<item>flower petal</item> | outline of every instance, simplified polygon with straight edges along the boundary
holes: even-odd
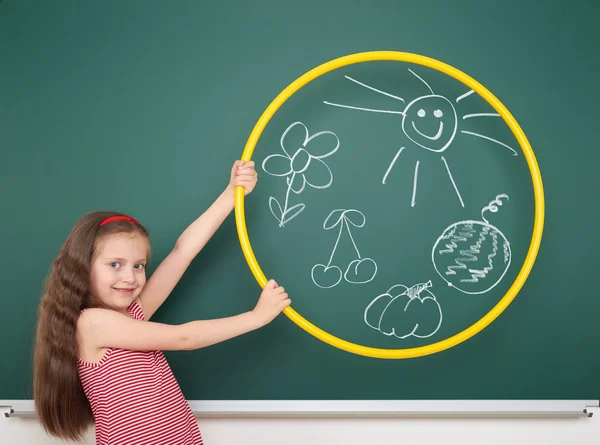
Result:
[[[306,142],[305,148],[313,158],[321,159],[330,156],[338,150],[340,143],[338,138],[332,131],[322,131],[310,136]]]
[[[281,137],[280,142],[281,147],[285,154],[291,159],[298,149],[305,146],[308,140],[308,129],[303,123],[298,121],[290,125],[284,132]]]
[[[304,190],[306,183],[305,179],[303,174],[293,174],[291,178],[290,177],[286,178],[286,180],[287,184],[291,191],[292,191],[296,194],[300,194]]]
[[[314,188],[321,189],[327,188],[332,185],[333,180],[333,176],[331,171],[325,162],[317,158],[313,158],[309,167],[303,174],[308,185]]]
[[[274,176],[285,176],[289,175],[292,171],[291,160],[286,156],[278,154],[274,154],[266,157],[263,162],[262,165],[263,170],[267,173]]]

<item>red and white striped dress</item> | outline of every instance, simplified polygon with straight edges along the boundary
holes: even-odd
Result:
[[[85,393],[90,403],[95,420],[97,445],[171,444],[176,445],[201,445],[203,441],[198,425],[162,352],[158,351],[135,351],[116,348],[110,348],[98,363],[90,364],[79,359],[78,368],[80,379]],[[131,317],[138,320],[145,320],[141,307],[134,302],[128,307],[128,312]]]

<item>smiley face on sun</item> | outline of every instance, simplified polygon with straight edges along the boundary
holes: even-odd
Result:
[[[332,106],[356,110],[379,113],[397,114],[402,116],[401,126],[404,134],[410,141],[420,148],[433,152],[440,153],[440,159],[444,166],[461,206],[465,207],[460,191],[453,177],[446,157],[442,154],[452,145],[458,130],[458,118],[456,110],[451,100],[444,96],[435,93],[428,83],[410,69],[407,70],[423,83],[428,89],[430,94],[417,97],[406,105],[402,111],[374,109],[345,105],[326,101],[322,103]],[[465,130],[460,130],[461,134],[478,137],[507,148],[515,157],[518,153],[508,145],[485,135]],[[346,75],[345,78],[367,89],[405,103],[404,99],[366,84]],[[411,206],[415,207],[418,181],[419,159],[415,163]],[[382,184],[386,183],[388,177],[400,154],[407,148],[402,146],[397,152],[387,169],[382,180]],[[462,120],[483,117],[501,117],[496,113],[475,113],[462,116]],[[475,92],[471,90],[456,98],[457,103],[462,100]]]
[[[443,152],[450,146],[456,134],[457,128],[457,116],[455,108],[450,101],[442,96],[433,94],[416,98],[405,107],[402,122],[402,129],[406,136],[413,142],[421,147],[434,152]]]

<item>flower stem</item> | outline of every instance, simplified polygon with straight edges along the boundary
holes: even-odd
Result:
[[[284,206],[281,223],[282,228],[284,224],[285,214],[287,213],[289,198],[290,191],[294,180],[295,178],[296,173],[294,172],[291,177],[286,193],[285,201]]]

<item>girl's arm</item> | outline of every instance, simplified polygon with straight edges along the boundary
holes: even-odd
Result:
[[[181,234],[171,252],[158,267],[146,284],[139,297],[145,317],[148,321],[166,299],[174,288],[193,259],[207,243],[234,208],[234,195],[236,186],[244,186],[246,195],[252,191],[257,181],[257,176],[253,162],[236,161],[232,169],[229,185],[213,204]]]
[[[192,321],[181,325],[170,325],[152,322],[139,321],[113,310],[96,308],[87,309],[78,318],[78,333],[81,345],[87,348],[100,349],[112,347],[131,350],[192,350],[216,344],[259,328],[269,323],[291,302],[284,288],[271,279],[266,285],[255,308],[251,311],[234,316],[220,319]]]

